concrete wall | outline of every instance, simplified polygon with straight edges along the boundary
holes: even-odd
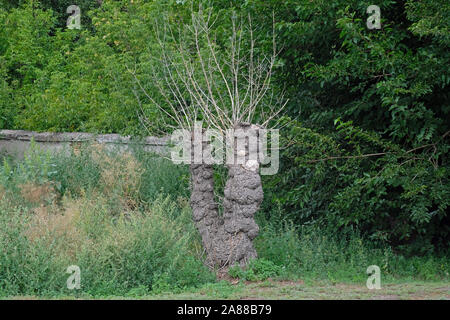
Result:
[[[31,131],[17,130],[0,130],[0,155],[9,155],[19,159],[23,158],[25,151],[29,148],[32,137],[40,148],[44,150],[69,152],[71,148],[79,146],[84,143],[91,143],[95,142],[104,144],[107,150],[129,150],[132,142],[129,136],[125,137],[117,134],[104,134],[100,135],[85,133],[55,133],[49,132],[39,133]],[[147,137],[138,143],[147,151],[162,154],[167,154],[167,145],[169,138]]]

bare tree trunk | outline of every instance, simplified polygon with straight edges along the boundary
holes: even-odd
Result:
[[[228,168],[228,178],[224,192],[224,230],[229,236],[233,245],[233,254],[231,258],[230,265],[237,263],[241,265],[246,265],[249,260],[258,257],[252,241],[258,234],[259,228],[254,219],[254,215],[258,210],[263,198],[263,191],[260,177],[258,173],[244,168],[240,165],[233,165]]]
[[[191,179],[192,183],[191,204],[194,222],[201,235],[203,244],[207,254],[206,263],[211,267],[224,267],[237,264],[244,266],[252,259],[258,257],[252,241],[258,234],[259,228],[254,219],[254,215],[258,210],[263,199],[263,193],[261,179],[257,170],[248,168],[244,165],[236,164],[228,165],[228,178],[224,191],[224,212],[222,218],[218,213],[218,206],[214,199],[213,166],[204,164],[191,164]],[[247,156],[249,151],[248,146],[246,150]],[[236,155],[238,150],[234,150]]]
[[[191,164],[190,168],[191,176],[191,193],[190,202],[192,210],[194,222],[202,238],[203,245],[207,255],[207,262],[209,265],[214,264],[213,254],[216,243],[215,239],[221,227],[221,223],[218,211],[218,207],[214,198],[214,191],[213,168],[211,165],[199,164]]]

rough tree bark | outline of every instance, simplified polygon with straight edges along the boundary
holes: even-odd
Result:
[[[224,196],[223,205],[224,209],[223,216],[219,216],[218,206],[214,198],[213,166],[205,164],[191,164],[191,171],[192,191],[190,200],[195,224],[201,235],[203,244],[207,255],[206,262],[210,267],[224,267],[237,264],[244,266],[252,259],[256,258],[257,254],[252,242],[259,232],[259,228],[254,219],[254,215],[258,210],[263,199],[263,193],[261,179],[258,171],[258,167],[253,164],[248,167],[248,161],[243,164],[228,164],[228,178],[224,190]],[[245,151],[246,160],[251,152],[257,152],[257,148],[252,148],[247,145]],[[244,130],[254,126],[240,125]],[[235,156],[239,152],[234,144]]]

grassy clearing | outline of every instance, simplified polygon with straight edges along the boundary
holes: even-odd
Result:
[[[297,300],[310,299],[422,299],[450,299],[450,287],[448,283],[439,282],[435,283],[425,282],[417,282],[397,284],[384,284],[380,290],[370,290],[363,284],[343,284],[345,283],[334,284],[324,281],[273,281],[268,280],[258,283],[252,283],[236,285],[231,288],[224,290],[224,286],[211,286],[180,294],[163,294],[147,297],[150,299],[236,299],[240,300],[245,299],[293,299]]]
[[[33,147],[22,162],[4,161],[0,168],[0,297],[71,298],[161,298],[244,299],[248,298],[293,299],[391,298],[448,298],[450,260],[448,255],[437,256],[405,257],[397,254],[389,247],[369,242],[356,233],[342,237],[328,235],[312,227],[297,227],[284,218],[268,220],[262,212],[257,218],[261,231],[255,243],[259,256],[247,269],[231,268],[225,277],[230,282],[218,281],[215,274],[202,265],[203,252],[199,235],[192,222],[188,199],[188,173],[185,167],[176,166],[167,161],[141,152],[116,154],[107,153],[99,146],[94,145],[69,155],[50,156]],[[364,285],[367,279],[366,270],[369,265],[378,265],[381,269],[383,289],[370,292]],[[71,265],[78,265],[81,270],[82,284],[80,292],[75,293],[66,288],[67,267]]]
[[[378,290],[368,290],[365,285],[344,283],[333,283],[326,281],[277,281],[268,279],[260,282],[231,284],[225,281],[205,285],[199,288],[189,290],[179,293],[167,292],[151,295],[105,296],[96,296],[95,299],[134,299],[157,300],[269,300],[387,300],[450,300],[450,286],[448,282],[429,282],[389,283],[385,284]],[[57,299],[91,299],[95,297],[87,295],[61,296]],[[32,296],[14,296],[7,299],[41,299],[44,297]]]

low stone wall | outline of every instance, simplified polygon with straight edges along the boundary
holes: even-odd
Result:
[[[60,133],[46,132],[40,133],[31,131],[17,130],[0,130],[0,155],[9,155],[19,159],[23,158],[25,151],[29,148],[32,138],[35,142],[42,150],[49,150],[52,152],[58,151],[69,152],[74,147],[78,147],[82,144],[87,143],[99,143],[104,144],[107,150],[114,150],[125,151],[131,149],[131,143],[137,143],[142,146],[145,151],[157,153],[162,155],[167,154],[169,138],[147,137],[138,142],[133,142],[129,136],[123,136],[116,134],[101,134],[79,133]]]

